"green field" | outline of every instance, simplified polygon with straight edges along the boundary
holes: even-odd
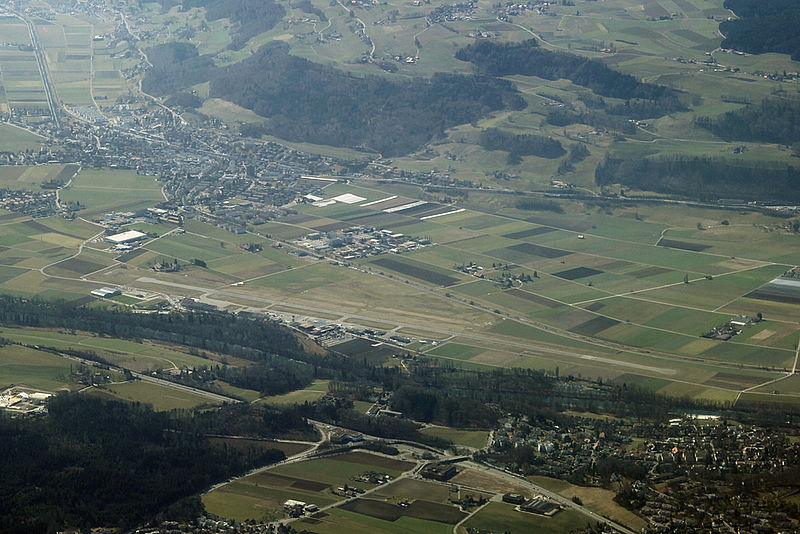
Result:
[[[88,394],[94,394],[106,398],[111,398],[150,405],[156,410],[166,411],[176,409],[187,409],[218,404],[217,402],[195,394],[141,381],[134,381],[125,383],[100,386],[87,391]]]
[[[461,532],[466,532],[466,528],[485,529],[495,531],[508,532],[512,534],[541,534],[557,532],[568,532],[572,529],[586,527],[586,517],[579,513],[571,510],[562,510],[552,517],[545,517],[534,514],[515,511],[514,506],[506,503],[491,502],[463,524]]]
[[[12,152],[28,150],[37,150],[44,146],[44,139],[38,135],[18,127],[6,124],[0,124],[0,150]]]
[[[75,179],[71,187],[61,192],[61,197],[64,201],[79,202],[82,207],[81,215],[88,216],[113,211],[134,211],[147,207],[151,207],[164,199],[160,192],[161,186],[151,177],[138,175],[135,171],[109,170],[91,170],[85,169]]]
[[[260,401],[271,404],[301,404],[305,402],[312,402],[319,399],[328,392],[328,386],[329,380],[316,379],[310,385],[303,389],[280,395],[264,397]]]
[[[452,525],[405,516],[393,521],[387,521],[361,514],[335,508],[319,519],[305,519],[298,522],[297,526],[311,532],[322,534],[348,532],[363,534],[379,533],[392,534],[450,534],[453,530]]]
[[[77,388],[78,384],[70,377],[71,362],[56,355],[23,347],[9,345],[0,347],[0,390],[12,385],[24,385],[32,388],[53,392],[63,389],[71,390]]]
[[[174,349],[164,344],[149,342],[138,342],[78,333],[74,334],[42,329],[23,329],[2,327],[0,331],[3,337],[16,341],[61,349],[69,349],[81,351],[91,351],[115,364],[132,370],[141,372],[156,369],[168,369],[184,366],[197,366],[208,365],[210,361]]]

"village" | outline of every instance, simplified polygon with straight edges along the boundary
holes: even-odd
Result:
[[[574,484],[616,489],[618,503],[638,510],[649,522],[646,532],[729,532],[738,528],[750,532],[788,532],[793,528],[788,504],[750,492],[737,490],[737,485],[746,488],[763,478],[783,479],[781,473],[790,473],[800,454],[800,447],[780,432],[753,425],[731,424],[718,416],[709,414],[688,414],[659,424],[575,417],[571,426],[547,424],[522,417],[508,416],[494,432],[491,448],[476,455],[492,465],[524,474],[562,478]]]

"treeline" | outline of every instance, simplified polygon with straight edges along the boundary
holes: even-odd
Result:
[[[236,25],[231,33],[232,41],[228,48],[235,50],[241,50],[249,39],[273,28],[286,14],[285,8],[272,0],[159,0],[163,10],[167,10],[176,5],[180,5],[183,11],[194,8],[206,8],[206,20],[213,21],[226,18]]]
[[[800,142],[800,100],[770,99],[765,99],[757,106],[749,106],[729,112],[714,118],[708,117],[699,117],[695,120],[697,125],[709,130],[722,139],[789,144]]]
[[[525,102],[510,82],[487,76],[438,74],[429,79],[421,78],[399,81],[373,76],[359,77],[291,55],[287,43],[271,42],[243,61],[227,67],[215,67],[210,57],[199,55],[193,45],[174,43],[154,47],[149,54],[154,67],[148,71],[143,81],[144,91],[159,96],[165,96],[205,81],[210,81],[210,96],[230,101],[265,118],[264,123],[241,126],[242,133],[251,137],[267,133],[288,140],[372,150],[390,157],[416,150],[450,127],[476,120],[491,112],[503,109],[522,109]]]
[[[81,307],[63,301],[55,302],[0,295],[0,324],[45,328],[63,328],[96,333],[101,336],[128,339],[151,339],[192,347],[191,351],[199,355],[205,350],[237,357],[254,362],[246,366],[211,366],[194,369],[192,374],[170,375],[163,378],[212,391],[219,391],[212,383],[218,378],[238,387],[254,390],[266,395],[275,395],[306,387],[316,378],[334,378],[351,366],[343,357],[328,354],[320,355],[308,354],[302,348],[293,332],[282,326],[270,322],[242,320],[232,315],[195,312],[174,312],[167,314],[143,314],[117,310],[104,310]],[[105,363],[101,358],[93,354],[79,354],[88,359]]]
[[[562,52],[554,52],[540,48],[534,38],[520,43],[497,43],[489,41],[479,41],[459,50],[456,54],[457,59],[473,63],[483,73],[493,76],[523,75],[536,76],[550,80],[563,78],[590,89],[599,95],[631,101],[608,112],[615,114],[624,114],[629,117],[640,118],[660,116],[683,108],[675,91],[664,86],[639,82],[632,76],[615,71],[600,61]]]
[[[551,159],[558,158],[566,153],[560,142],[549,137],[527,134],[515,134],[495,128],[489,128],[482,131],[479,137],[479,145],[488,150],[501,150],[509,152],[509,158],[514,156],[531,155]]]
[[[217,383],[222,381],[236,387],[258,392],[262,396],[278,395],[306,387],[316,378],[323,378],[327,374],[324,369],[295,360],[277,357],[271,357],[264,361],[258,362],[254,365],[238,366],[220,365],[196,366],[189,369],[181,369],[180,373],[176,374],[163,370],[157,371],[160,378],[192,387],[234,397]]]
[[[390,406],[422,421],[446,425],[449,417],[453,426],[486,428],[500,415],[507,412],[530,414],[531,418],[540,417],[552,418],[564,411],[603,413],[627,417],[633,416],[648,419],[666,416],[673,409],[722,409],[723,404],[687,398],[674,398],[626,384],[610,385],[568,376],[557,377],[544,372],[530,369],[497,369],[489,371],[461,369],[431,362],[414,365],[412,375],[398,377],[392,388],[398,399],[392,398]],[[461,407],[448,405],[460,401]]]
[[[345,398],[335,398],[320,402],[301,405],[300,410],[306,417],[366,434],[383,438],[413,441],[441,448],[448,447],[452,443],[446,440],[419,432],[421,425],[410,420],[381,416],[369,416],[354,410],[352,401]]]
[[[308,14],[313,14],[317,16],[321,22],[327,22],[328,18],[322,10],[312,4],[311,0],[300,0],[291,5],[292,7],[297,8]]]
[[[94,332],[103,336],[131,339],[136,338],[154,339],[231,355],[254,361],[263,360],[274,354],[312,361],[316,358],[304,352],[293,332],[286,328],[272,322],[240,320],[231,315],[194,312],[174,312],[166,314],[146,314],[123,311],[82,307],[63,301],[49,301],[0,295],[0,323],[23,326],[47,328],[55,327]]]
[[[795,0],[726,0],[723,6],[735,12],[739,19],[728,20],[720,23],[720,31],[726,36],[721,45],[724,48],[732,48],[746,52],[756,54],[771,52],[790,54],[793,60],[800,60],[800,4]]]
[[[601,111],[594,110],[590,111],[582,112],[563,107],[549,110],[545,117],[546,122],[552,125],[561,127],[573,124],[585,124],[595,128],[611,130],[627,134],[634,134],[636,131],[636,125],[623,116],[617,116]]]
[[[216,365],[209,361],[209,365],[193,368],[192,372],[164,378],[217,392],[213,384],[214,380],[223,380],[235,386],[260,392],[265,395],[274,395],[307,387],[314,378],[390,383],[399,372],[396,368],[384,369],[369,365],[365,361],[330,352],[315,354],[305,352],[294,333],[287,328],[272,322],[241,319],[229,314],[194,312],[174,312],[167,314],[144,314],[118,310],[85,308],[63,301],[48,301],[4,295],[0,295],[0,324],[44,328],[62,328],[95,333],[101,336],[128,339],[150,339],[169,342],[189,347],[191,352],[202,357],[204,350],[238,357],[255,363],[243,366]],[[81,353],[76,355],[105,363],[97,355]]]
[[[407,385],[399,388],[394,392],[391,401],[392,409],[401,412],[406,416],[418,421],[431,422],[457,428],[477,427],[486,428],[494,426],[498,416],[497,412],[489,408],[482,402],[459,394],[449,395],[442,395],[440,391],[418,386]]]
[[[790,166],[785,166],[772,162],[745,162],[728,158],[717,158],[680,156],[653,158],[615,158],[607,156],[596,168],[595,181],[598,185],[620,184],[642,190],[671,194],[708,201],[723,199],[735,199],[761,201],[800,202],[800,171]]]
[[[247,403],[229,404],[214,410],[201,410],[191,413],[191,422],[193,430],[203,435],[222,435],[272,439],[279,438],[288,438],[312,441],[319,439],[318,430],[306,420],[300,408],[296,406],[277,406]]]
[[[242,473],[255,466],[281,461],[285,455],[279,450],[242,451],[211,446],[204,437],[204,432],[222,428],[207,419],[198,422],[192,416],[156,412],[139,405],[101,400],[90,395],[62,394],[49,400],[48,414],[40,418],[13,419],[0,414],[0,439],[3,444],[0,469],[0,533],[48,532],[104,526],[128,529],[150,520],[171,505],[217,482]],[[215,422],[223,422],[236,415],[222,409]]]
[[[519,209],[533,211],[550,211],[556,213],[564,213],[564,209],[558,202],[549,199],[535,198],[528,198],[516,202],[515,207]]]

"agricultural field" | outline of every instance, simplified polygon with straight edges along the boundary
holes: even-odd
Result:
[[[636,384],[667,394],[734,402],[742,392],[779,377],[794,364],[800,331],[795,304],[759,299],[757,291],[793,266],[792,241],[783,230],[764,231],[776,220],[756,212],[741,213],[683,208],[693,225],[680,229],[673,213],[656,210],[638,219],[635,207],[600,213],[577,204],[562,203],[565,213],[531,212],[500,204],[492,215],[472,209],[424,220],[425,213],[442,210],[432,201],[425,210],[384,212],[413,203],[413,196],[396,195],[390,187],[335,184],[326,188],[326,197],[350,193],[366,199],[358,205],[302,206],[303,214],[271,222],[273,241],[283,227],[313,233],[326,224],[342,228],[368,220],[384,220],[383,227],[415,237],[430,238],[435,244],[407,254],[378,256],[359,261],[359,269],[347,269],[321,260],[292,256],[258,233],[239,235],[189,219],[182,234],[172,225],[135,224],[130,227],[159,235],[134,252],[118,256],[99,238],[88,241],[79,256],[74,255],[81,243],[99,233],[100,228],[82,221],[7,219],[0,242],[0,281],[7,290],[78,300],[99,285],[124,285],[134,289],[116,301],[118,305],[145,306],[165,292],[202,299],[228,310],[257,308],[386,330],[397,328],[416,340],[409,348],[465,366],[525,367]],[[152,205],[160,195],[157,182],[129,172],[81,171],[61,197],[85,205],[87,214]],[[740,313],[754,316],[761,311],[765,320],[725,342],[700,337]],[[335,345],[336,351],[377,362],[389,362],[397,348],[358,340]],[[69,170],[57,167],[0,173],[8,183],[36,183]],[[301,402],[323,395],[324,386],[273,399],[277,402]],[[754,244],[747,256],[725,254],[724,245],[747,238]],[[154,273],[149,267],[165,259],[183,264],[179,273]],[[482,266],[481,279],[458,270],[470,262]],[[251,254],[241,247],[249,243],[262,243],[263,251]],[[669,229],[673,246],[658,244],[665,229]],[[676,249],[674,241],[707,245]],[[195,258],[206,262],[205,269],[190,264]],[[499,284],[501,277],[526,277]],[[695,220],[710,230],[697,230]],[[725,218],[733,224],[714,225]],[[791,387],[778,390],[792,396]],[[465,446],[474,438],[463,436]]]
[[[368,490],[376,486],[365,482],[354,483],[351,478],[367,471],[386,473],[395,478],[403,472],[410,470],[415,464],[362,452],[354,452],[328,458],[309,460],[280,466],[244,477],[203,495],[203,501],[210,512],[236,520],[281,516],[283,504],[288,498],[316,504],[321,507],[344,499],[333,492],[345,484],[358,486]]]
[[[350,532],[362,534],[380,533],[393,534],[448,534],[453,531],[451,524],[417,518],[405,515],[393,520],[386,520],[363,513],[349,511],[339,507],[317,514],[313,517],[304,519],[298,522],[298,526],[310,532],[321,534],[334,534],[340,532]]]
[[[93,26],[72,17],[58,17],[52,21],[37,21],[37,31],[42,45],[46,52],[46,60],[59,100],[68,106],[83,107],[93,106],[91,90],[92,63],[92,48]]]
[[[514,505],[496,502],[490,502],[487,506],[468,519],[460,528],[460,533],[467,533],[467,528],[482,529],[506,532],[514,534],[542,534],[554,532],[568,532],[572,529],[586,527],[586,518],[579,513],[571,510],[563,510],[552,517],[547,517],[516,511]]]
[[[0,110],[7,113],[12,110],[24,111],[32,121],[48,114],[48,105],[46,95],[34,52],[30,49],[31,41],[28,29],[23,21],[13,16],[1,16],[0,21],[0,42],[4,42],[0,49]],[[10,143],[19,142],[20,133],[10,130],[6,130],[10,135]]]
[[[616,493],[606,489],[575,486],[565,481],[546,477],[534,476],[529,479],[536,484],[571,499],[575,496],[579,498],[585,507],[594,512],[609,518],[637,531],[646,526],[646,521],[613,501]]]
[[[395,183],[369,181],[325,184],[320,194],[329,200],[347,192],[364,200],[325,205],[299,204],[292,215],[278,217],[238,235],[208,223],[187,219],[183,232],[173,225],[137,223],[128,227],[159,235],[131,253],[116,255],[87,220],[109,211],[135,211],[163,201],[160,182],[132,171],[81,170],[59,195],[62,202],[79,204],[82,220],[0,218],[0,287],[13,293],[79,301],[101,284],[130,288],[114,305],[145,308],[166,297],[193,297],[227,311],[258,310],[390,331],[415,338],[402,348],[463,366],[532,368],[635,384],[663,393],[732,403],[778,377],[786,384],[774,398],[794,395],[793,381],[785,379],[796,364],[800,326],[797,303],[778,298],[769,284],[799,262],[797,235],[779,219],[745,207],[734,211],[684,205],[554,201],[526,210],[523,196],[471,191],[452,196]],[[606,153],[636,158],[664,155],[730,155],[740,145],[725,142],[693,124],[696,116],[738,109],[731,95],[753,102],[772,94],[791,94],[792,84],[765,79],[757,72],[796,71],[799,64],[779,55],[741,56],[720,50],[719,22],[731,14],[716,0],[654,1],[643,4],[621,0],[575,6],[551,5],[544,14],[526,8],[504,23],[490,5],[479,4],[471,17],[427,25],[425,16],[450,3],[440,0],[421,5],[393,1],[366,9],[312,0],[307,7],[284,5],[287,17],[267,32],[252,36],[242,49],[231,49],[230,20],[203,21],[202,11],[144,5],[138,29],[156,36],[148,46],[180,33],[221,66],[235,64],[260,45],[277,39],[288,44],[292,54],[361,75],[372,74],[395,80],[441,72],[470,73],[474,67],[455,58],[456,50],[483,38],[510,43],[535,37],[542,48],[591,57],[644,81],[666,84],[684,92],[685,110],[651,120],[625,135],[577,124],[555,127],[546,120],[555,107],[589,112],[587,89],[571,82],[516,75],[507,77],[519,90],[528,107],[498,113],[450,129],[418,153],[394,158],[391,165],[405,171],[447,170],[454,179],[523,191],[543,191],[557,178],[587,193],[599,192],[591,174]],[[112,23],[84,17],[61,15],[35,22],[58,97],[71,111],[89,121],[129,89],[119,70],[134,66],[127,42],[111,39]],[[433,243],[412,252],[355,259],[350,268],[318,258],[290,254],[287,241],[311,232],[334,232],[353,225],[372,225]],[[559,160],[523,155],[519,164],[508,162],[506,151],[485,149],[477,142],[482,131],[491,127],[554,138],[565,147],[584,144],[590,154],[570,170],[559,170]],[[41,81],[33,53],[20,46],[0,47],[1,106],[43,106]],[[46,181],[71,179],[72,166],[0,167],[0,187],[35,189]],[[250,111],[211,97],[194,113],[220,118],[232,128],[261,119]],[[761,312],[765,321],[745,327],[727,342],[700,337],[739,314],[755,317]],[[389,362],[396,349],[388,344],[365,347],[360,341],[335,346],[337,351],[377,362]],[[792,162],[789,148],[767,143],[743,143],[742,161],[758,158]],[[30,44],[26,26],[18,18],[0,18],[1,42]],[[39,141],[28,132],[0,124],[0,144],[36,147]],[[311,388],[272,401],[299,402],[318,397],[324,388]],[[365,155],[349,148],[297,146],[350,158]],[[165,260],[180,262],[179,272],[154,272],[153,265]],[[362,59],[366,53],[397,68],[382,70]],[[261,252],[247,253],[241,245],[262,244]],[[200,98],[208,96],[208,83],[195,87]],[[465,270],[470,262],[482,267],[478,274]],[[462,435],[465,444],[479,437]],[[607,105],[623,103],[607,97]]]
[[[0,335],[10,340],[28,344],[63,349],[93,352],[111,363],[134,371],[141,372],[162,369],[174,369],[184,366],[197,367],[210,364],[208,360],[182,352],[166,344],[99,337],[88,333],[72,333],[43,329],[27,329],[3,327],[0,331]]]

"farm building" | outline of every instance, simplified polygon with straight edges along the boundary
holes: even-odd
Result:
[[[524,496],[516,493],[505,493],[502,498],[503,502],[507,502],[513,504],[520,505],[524,504],[526,500]]]
[[[133,230],[120,233],[105,237],[106,241],[110,242],[116,245],[121,244],[130,243],[144,239],[148,236],[141,232]]]
[[[458,471],[455,465],[449,464],[433,464],[428,466],[427,466],[422,470],[421,475],[425,478],[441,481],[446,481],[456,475]]]
[[[101,298],[109,298],[115,296],[121,295],[122,291],[116,288],[105,287],[101,287],[101,288],[93,290],[89,293],[92,295]]]
[[[301,510],[305,508],[306,504],[305,502],[291,499],[284,502],[283,507],[286,510],[293,510],[297,509]]]
[[[542,497],[538,497],[518,507],[520,511],[548,516],[552,516],[561,510],[561,506]]]

